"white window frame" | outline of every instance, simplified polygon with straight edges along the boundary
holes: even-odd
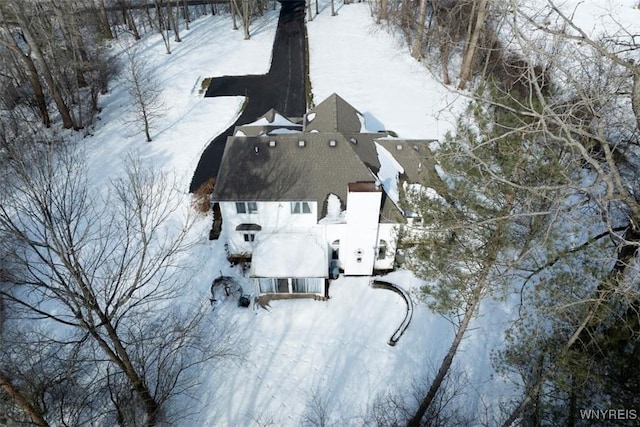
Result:
[[[236,212],[239,214],[250,214],[255,213],[258,211],[257,202],[235,202]]]
[[[302,201],[298,202],[291,202],[291,214],[297,215],[300,214],[311,214],[312,212],[311,206],[310,202]]]

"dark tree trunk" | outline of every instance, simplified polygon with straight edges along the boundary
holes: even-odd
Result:
[[[9,397],[18,406],[28,415],[34,425],[41,427],[48,427],[49,425],[40,410],[31,404],[24,396],[12,383],[4,374],[0,372],[0,387]]]
[[[112,39],[114,38],[111,29],[110,24],[106,10],[104,0],[99,0],[99,10],[101,23],[103,27],[104,35],[105,33],[105,38]]]

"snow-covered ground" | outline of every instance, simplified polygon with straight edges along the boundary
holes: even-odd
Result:
[[[218,324],[233,324],[234,333],[242,344],[244,361],[221,370],[216,365],[202,366],[196,401],[184,425],[213,426],[284,425],[299,425],[309,412],[311,402],[321,400],[336,423],[359,425],[376,396],[389,392],[407,393],[413,384],[424,380],[439,365],[454,333],[449,323],[418,303],[409,329],[394,348],[386,342],[404,317],[405,302],[393,292],[369,288],[369,278],[341,278],[331,284],[329,301],[296,300],[271,302],[270,310],[238,308],[233,300],[220,303],[211,317],[212,329]],[[173,43],[173,53],[167,56],[160,36],[152,36],[142,42],[144,62],[155,71],[163,89],[166,112],[152,132],[153,142],[146,143],[142,135],[131,136],[131,128],[125,124],[129,99],[120,80],[115,82],[111,92],[101,99],[102,113],[85,144],[96,184],[118,172],[122,155],[133,151],[148,163],[175,175],[184,194],[185,207],[189,206],[188,183],[206,143],[236,120],[244,98],[238,97],[203,98],[200,91],[203,78],[225,75],[258,74],[268,70],[279,11],[270,11],[253,24],[251,41],[243,40],[241,31],[232,32],[230,16],[206,16],[192,23],[191,29],[182,33],[183,43]],[[335,91],[364,114],[371,128],[393,129],[402,138],[441,138],[450,128],[465,101],[438,84],[420,63],[410,57],[407,46],[373,22],[368,3],[343,4],[336,2],[339,15],[332,17],[327,3],[321,5],[321,14],[307,24],[310,48],[310,73],[314,101],[318,103]],[[480,403],[497,410],[497,401],[509,394],[508,382],[494,376],[489,359],[490,351],[498,347],[510,312],[505,304],[486,302],[459,352],[455,365],[469,381],[465,388],[469,411],[480,411]],[[194,231],[200,240],[189,255],[195,267],[189,281],[192,299],[187,304],[208,300],[211,281],[221,273],[242,279],[240,269],[231,267],[226,260],[223,241],[207,241],[210,218],[201,217]],[[409,289],[421,283],[408,272],[398,271],[387,278]]]

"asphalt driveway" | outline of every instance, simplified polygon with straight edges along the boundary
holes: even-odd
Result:
[[[208,179],[217,175],[227,138],[232,135],[235,126],[253,122],[270,109],[273,108],[286,116],[301,117],[306,110],[305,78],[306,74],[305,59],[305,1],[282,1],[273,49],[272,62],[269,72],[265,75],[225,76],[212,79],[204,97],[227,96],[248,96],[248,102],[244,110],[233,125],[212,140],[204,151],[194,173],[189,190],[193,192]]]

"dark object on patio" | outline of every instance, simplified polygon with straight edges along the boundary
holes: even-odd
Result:
[[[232,287],[235,283],[235,281],[232,277],[228,276],[223,276],[222,274],[214,280],[211,286],[211,299],[212,303],[216,301],[215,294],[215,289],[223,285],[225,292],[225,296],[230,296],[232,291]]]
[[[250,303],[250,295],[246,294],[242,294],[239,298],[238,303],[238,307],[249,307]]]
[[[224,301],[229,297],[234,297],[238,295],[238,307],[249,307],[252,295],[244,293],[242,286],[238,284],[234,278],[229,276],[224,276],[222,274],[214,280],[211,286],[211,294],[210,301],[212,305],[217,304],[220,298],[220,302]],[[224,296],[218,290],[218,298],[216,298],[216,289],[224,288]]]

